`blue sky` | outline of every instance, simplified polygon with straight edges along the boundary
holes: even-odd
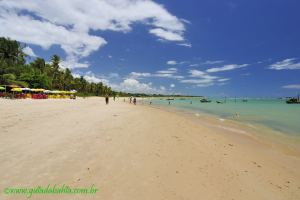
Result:
[[[13,0],[0,3],[0,35],[18,40],[28,45],[26,52],[31,56],[31,60],[38,56],[49,60],[50,56],[56,53],[62,57],[63,61],[62,66],[71,68],[75,76],[83,75],[87,80],[95,82],[101,81],[111,86],[113,89],[132,92],[163,93],[175,93],[195,95],[222,96],[288,96],[297,94],[300,90],[300,15],[299,10],[300,2],[296,0],[194,0],[178,1],[162,0],[158,1],[122,0],[91,0],[87,2],[66,1],[44,1],[39,3],[35,0],[19,1]]]

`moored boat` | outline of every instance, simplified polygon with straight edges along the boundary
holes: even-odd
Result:
[[[300,101],[299,96],[298,94],[298,98],[291,98],[286,101],[287,104],[300,104]]]
[[[200,100],[201,103],[210,103],[211,101],[211,100],[203,98],[203,99]]]

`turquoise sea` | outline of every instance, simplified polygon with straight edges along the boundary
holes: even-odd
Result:
[[[300,104],[286,104],[285,100],[281,99],[264,99],[254,98],[252,99],[248,98],[246,102],[241,98],[227,98],[225,103],[225,98],[209,98],[213,101],[210,103],[200,103],[200,97],[194,97],[192,98],[176,98],[170,102],[164,98],[154,98],[145,100],[145,103],[149,103],[150,100],[154,106],[160,106],[172,108],[176,108],[182,110],[186,110],[195,113],[199,112],[211,114],[215,115],[220,118],[237,120],[241,122],[245,122],[253,125],[258,124],[263,125],[283,134],[300,137]],[[216,101],[219,101],[223,103],[217,103]]]

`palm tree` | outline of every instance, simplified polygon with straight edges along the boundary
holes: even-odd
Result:
[[[51,58],[51,60],[52,74],[53,72],[52,77],[52,84],[53,88],[58,89],[59,89],[60,83],[59,76],[60,72],[59,69],[60,57],[58,55],[54,55]]]

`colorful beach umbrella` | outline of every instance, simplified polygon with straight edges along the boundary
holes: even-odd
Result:
[[[36,88],[38,89],[31,89],[31,91],[36,92],[42,92],[46,89]]]
[[[53,92],[49,90],[45,90],[44,89],[43,93],[49,94]]]
[[[23,92],[24,91],[31,91],[31,89],[29,88],[21,88]]]
[[[14,88],[10,90],[13,92],[22,92],[22,88]]]

